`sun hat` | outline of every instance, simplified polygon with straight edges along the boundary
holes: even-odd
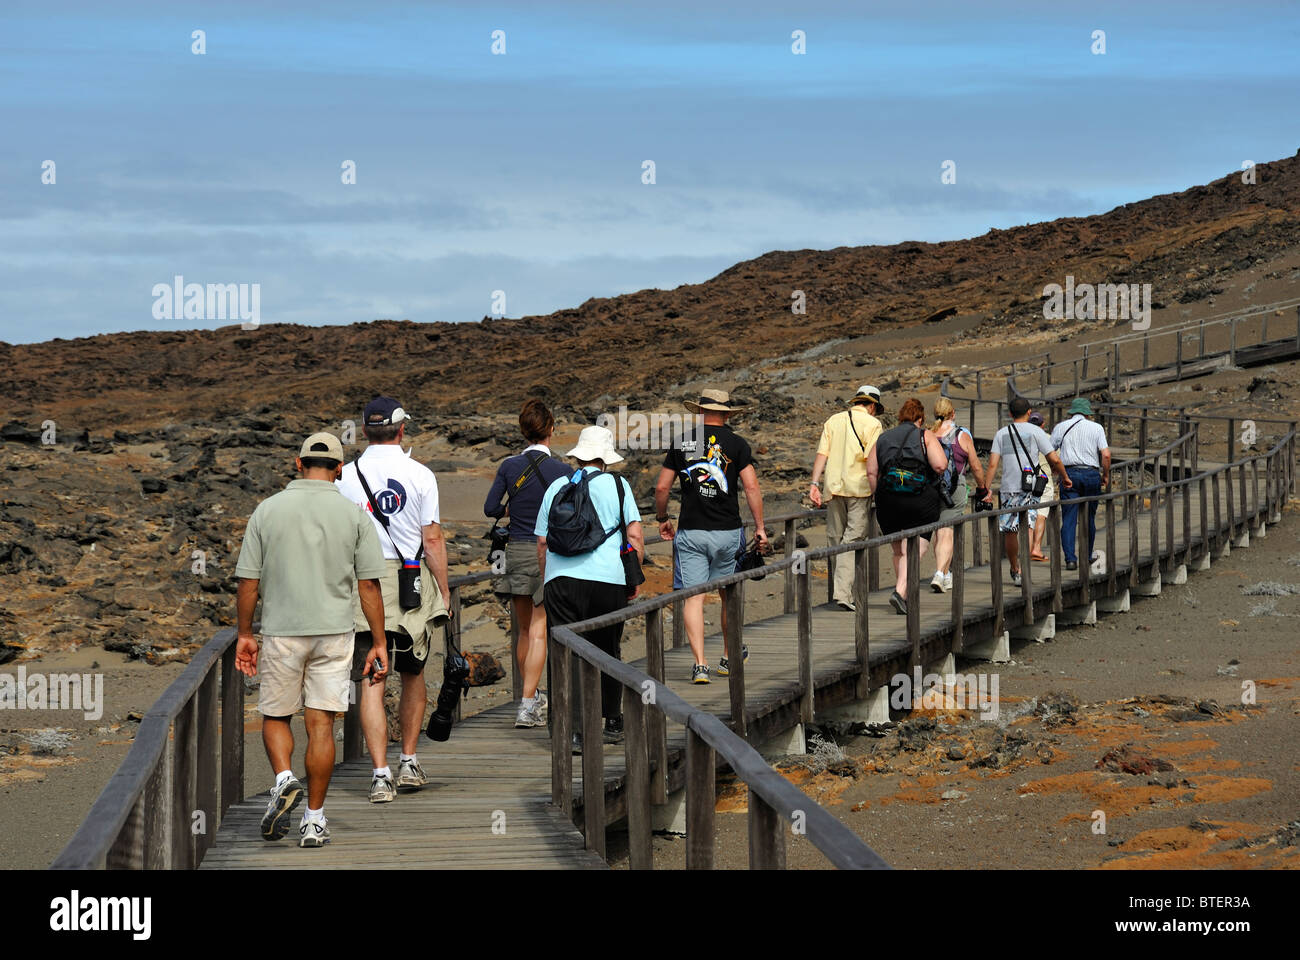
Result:
[[[873,385],[861,385],[850,401],[852,403],[860,403],[870,401],[882,406],[881,395],[879,389]]]
[[[1087,416],[1092,416],[1094,412],[1089,400],[1085,397],[1078,397],[1074,399],[1069,408],[1070,415],[1082,413]]]
[[[394,398],[379,395],[366,404],[363,414],[363,423],[368,426],[383,426],[399,424],[412,418]]]
[[[308,437],[303,443],[299,455],[300,459],[312,457],[331,459],[341,463],[345,460],[342,445],[339,439],[329,432],[318,432]]]
[[[733,404],[727,391],[712,389],[705,389],[700,391],[700,397],[698,401],[686,400],[683,405],[692,413],[715,412],[729,413],[745,410],[748,405],[738,402]]]
[[[601,460],[606,466],[622,462],[624,458],[616,452],[613,442],[613,434],[606,428],[599,426],[590,426],[582,429],[576,446],[567,452],[566,456],[585,461]]]

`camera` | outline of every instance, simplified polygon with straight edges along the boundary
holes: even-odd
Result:
[[[444,664],[444,679],[426,729],[426,735],[431,739],[438,742],[444,742],[449,739],[454,722],[455,714],[462,692],[467,692],[469,687],[470,666],[464,656],[456,651],[447,654]]]
[[[993,502],[983,500],[988,492],[987,488],[977,488],[975,492],[974,507],[973,505],[974,512],[992,511],[993,507]]]

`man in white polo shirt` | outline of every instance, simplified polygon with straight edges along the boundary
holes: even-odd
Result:
[[[388,568],[381,580],[390,661],[401,676],[399,769],[395,783],[387,759],[388,733],[383,684],[363,684],[361,698],[361,728],[374,765],[370,802],[392,802],[397,789],[419,790],[427,780],[415,754],[427,704],[424,670],[434,631],[449,618],[443,598],[448,596],[446,543],[440,525],[438,488],[434,473],[402,449],[408,415],[396,400],[381,396],[369,401],[363,413],[363,430],[369,443],[362,455],[344,467],[338,489],[370,515]],[[405,610],[401,605],[399,576],[404,565],[419,568],[417,605]],[[357,654],[351,678],[361,680],[363,664],[360,651],[371,648],[371,638],[357,609]]]
[[[1094,414],[1089,401],[1086,397],[1077,397],[1068,409],[1072,417],[1055,425],[1051,437],[1052,445],[1057,451],[1073,486],[1062,491],[1062,545],[1067,570],[1077,570],[1076,546],[1079,504],[1071,502],[1076,498],[1099,495],[1109,484],[1111,457],[1104,428],[1088,418]],[[1088,556],[1091,563],[1096,533],[1095,518],[1099,501],[1092,501],[1087,504],[1088,528]]]

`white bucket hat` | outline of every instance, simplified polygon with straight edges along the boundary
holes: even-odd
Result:
[[[601,460],[607,466],[621,462],[625,459],[615,451],[613,440],[613,434],[606,428],[598,426],[588,426],[581,431],[577,445],[567,452],[566,456],[585,461]]]

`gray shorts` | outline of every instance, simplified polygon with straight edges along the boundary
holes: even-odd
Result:
[[[953,507],[945,507],[940,511],[939,521],[944,522],[957,519],[966,513],[969,499],[969,493],[964,477],[959,477],[956,485],[952,493]]]
[[[507,543],[505,549],[505,573],[494,581],[493,591],[500,595],[529,596],[536,606],[542,603],[542,582],[535,541],[511,541]]]
[[[695,586],[734,573],[736,569],[737,557],[746,545],[743,527],[731,530],[678,530],[673,541],[673,589]]]

